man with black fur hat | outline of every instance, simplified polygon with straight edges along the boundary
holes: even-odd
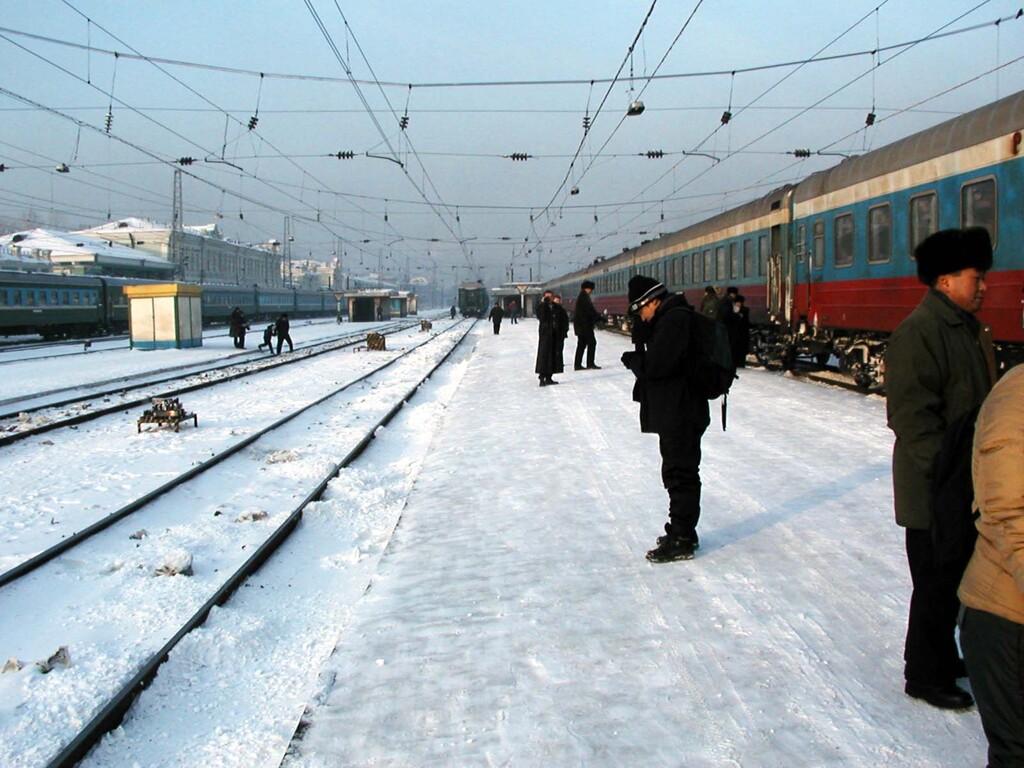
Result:
[[[586,353],[586,369],[599,369],[595,362],[596,346],[595,326],[602,318],[593,305],[591,298],[595,285],[591,280],[584,280],[581,285],[581,290],[577,298],[573,314],[573,327],[577,340],[574,359],[574,370],[583,370],[584,353]]]
[[[936,566],[930,532],[932,467],[948,427],[962,415],[981,405],[996,379],[995,361],[988,329],[974,317],[982,305],[986,289],[985,274],[992,264],[992,245],[987,229],[936,231],[915,248],[918,279],[930,288],[920,303],[893,333],[885,358],[885,381],[888,424],[895,434],[893,476],[896,523],[905,528],[906,550],[913,585],[904,655],[905,693],[941,709],[964,709],[973,705],[973,697],[955,683],[965,674],[954,636],[959,605],[956,592],[961,573]]]
[[[665,534],[657,539],[657,546],[645,555],[650,562],[660,563],[692,559],[698,546],[696,528],[700,514],[700,479],[701,439],[710,422],[707,398],[691,396],[686,363],[693,309],[682,295],[669,295],[664,285],[649,277],[638,275],[630,280],[628,286],[629,310],[635,320],[633,337],[636,350],[623,353],[621,362],[637,376],[632,398],[640,404],[641,432],[658,434],[662,463],[662,479],[669,496],[669,521],[665,526]]]

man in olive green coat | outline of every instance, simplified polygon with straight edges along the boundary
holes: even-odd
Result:
[[[986,288],[985,274],[992,264],[992,244],[986,229],[973,228],[965,230],[944,230],[927,237],[915,250],[918,278],[930,288],[921,302],[893,333],[884,361],[888,424],[896,436],[893,454],[893,474],[896,523],[906,529],[906,548],[913,586],[904,655],[905,693],[942,709],[964,709],[974,704],[971,695],[955,684],[964,674],[954,635],[959,604],[956,593],[960,575],[936,567],[930,531],[932,467],[947,428],[962,414],[981,405],[994,382],[995,367],[990,336],[974,316],[980,309]]]

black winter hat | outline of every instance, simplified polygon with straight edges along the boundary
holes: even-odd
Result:
[[[986,271],[991,268],[993,260],[991,239],[987,230],[982,227],[972,227],[965,229],[949,229],[936,232],[926,238],[915,248],[915,258],[917,262],[917,274],[920,281],[932,287],[940,276],[968,268],[974,268],[980,271]]]
[[[595,287],[595,283],[589,280],[584,280],[581,285],[581,289],[585,289],[589,288],[593,290]]]
[[[645,305],[651,301],[663,297],[667,292],[665,286],[652,278],[642,275],[635,275],[628,283],[629,312],[636,313]]]

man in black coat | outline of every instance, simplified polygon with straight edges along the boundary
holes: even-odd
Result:
[[[658,538],[657,546],[645,555],[650,562],[660,563],[692,559],[699,545],[696,529],[700,514],[700,479],[701,439],[710,422],[709,406],[705,398],[692,394],[686,373],[693,309],[682,295],[669,295],[664,285],[649,277],[638,275],[630,280],[628,286],[629,310],[634,317],[634,343],[638,350],[623,353],[621,362],[637,376],[632,398],[639,403],[641,432],[658,434],[662,463],[662,479],[669,496],[669,521],[665,526],[665,535]]]
[[[490,311],[489,318],[492,322],[494,335],[499,335],[504,312],[499,303],[495,303]]]
[[[573,327],[577,340],[574,362],[574,370],[583,370],[583,364],[584,350],[586,353],[587,369],[600,369],[595,363],[596,343],[595,324],[603,318],[594,307],[590,296],[596,285],[591,281],[587,280],[582,283],[581,290],[576,302],[573,317]]]
[[[535,372],[539,377],[539,383],[542,387],[559,383],[551,379],[554,371],[554,347],[555,319],[553,307],[553,291],[547,290],[543,295],[536,307],[535,312],[539,322],[538,337],[538,345],[535,366]]]
[[[277,354],[281,354],[284,342],[287,341],[289,352],[293,352],[293,344],[290,335],[290,322],[287,314],[283,312],[275,322],[275,330],[277,337],[277,344],[276,346]]]

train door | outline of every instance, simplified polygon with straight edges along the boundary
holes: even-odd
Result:
[[[793,264],[783,226],[777,224],[770,227],[769,236],[760,240],[759,247],[762,251],[758,258],[765,258],[763,251],[767,250],[768,268],[768,304],[769,316],[776,322],[788,326],[791,321],[792,299]]]

